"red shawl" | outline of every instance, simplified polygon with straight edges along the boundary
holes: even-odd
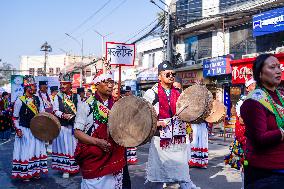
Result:
[[[180,95],[180,94],[179,90],[173,87],[169,90],[171,90],[169,100],[164,89],[163,88],[159,82],[158,86],[158,90],[159,108],[159,119],[161,119],[172,118],[176,113],[176,103]],[[161,148],[165,148],[169,146],[170,144],[185,143],[185,136],[173,136],[172,134],[172,138],[160,138],[160,146]],[[172,131],[174,130],[174,126],[172,121],[171,123]]]
[[[159,119],[163,119],[170,118],[174,116],[176,112],[176,103],[180,95],[179,90],[173,87],[169,90],[171,90],[169,102],[165,91],[159,82],[158,86],[158,90],[159,106]],[[170,114],[172,113],[172,115]],[[171,110],[171,113],[170,112]]]
[[[96,122],[99,126],[92,135],[92,137],[103,139],[107,141],[111,144],[110,151],[106,152],[101,149],[97,146],[93,145],[89,145],[78,142],[78,144],[75,153],[75,158],[81,169],[82,173],[84,179],[91,179],[104,176],[110,174],[118,172],[124,167],[126,163],[125,156],[125,148],[116,144],[113,140],[109,135],[108,131],[107,124],[100,123],[99,121],[94,118],[94,122]],[[113,100],[111,97],[108,101],[108,109],[110,110],[113,105]],[[102,103],[104,102],[100,98],[96,93],[95,98]]]

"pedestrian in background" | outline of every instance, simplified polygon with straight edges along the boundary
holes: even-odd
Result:
[[[7,92],[3,92],[2,95],[2,97],[0,99],[0,139],[3,140],[7,140],[10,138],[12,125],[12,117],[11,119],[12,109],[11,104],[9,100],[9,95]]]
[[[236,111],[237,117],[235,125],[235,138],[233,142],[231,143],[230,148],[230,154],[226,156],[225,157],[225,164],[228,164],[233,168],[240,170],[242,179],[242,189],[244,189],[244,170],[243,168],[245,159],[244,154],[246,145],[245,126],[243,122],[243,120],[240,115],[240,108],[247,96],[245,95],[240,98],[240,99],[237,103],[236,107]],[[248,93],[254,90],[255,90],[256,84],[255,80],[252,78],[245,82],[246,92]]]
[[[254,78],[257,83],[257,88],[249,94],[241,107],[241,116],[246,127],[246,135],[247,139],[246,148],[246,159],[248,162],[245,166],[245,189],[258,189],[262,188],[269,189],[276,189],[283,188],[284,184],[284,129],[283,131],[284,123],[284,100],[277,88],[281,81],[282,70],[278,59],[271,54],[262,54],[257,57],[253,65],[253,72]]]

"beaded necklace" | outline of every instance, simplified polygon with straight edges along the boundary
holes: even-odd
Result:
[[[98,101],[94,99],[93,102],[92,106],[94,107],[93,114],[94,119],[100,122],[100,123],[107,124],[108,120],[108,117],[104,117],[101,115],[100,115],[98,106],[97,102]]]
[[[270,104],[273,109],[274,114],[276,118],[276,120],[278,127],[283,128],[284,128],[284,116],[279,109],[278,107],[277,109],[277,105],[276,103],[272,98],[268,92],[265,88],[262,89],[266,94]],[[284,101],[282,97],[281,96],[280,92],[276,89],[276,91],[277,95],[281,102],[282,106],[283,108],[284,106]]]

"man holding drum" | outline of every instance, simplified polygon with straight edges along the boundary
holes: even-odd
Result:
[[[37,114],[44,111],[44,108],[40,105],[40,101],[38,97],[34,95],[36,92],[36,85],[33,77],[26,76],[24,79],[24,95],[19,97],[15,102],[14,107],[14,111],[13,115],[14,125],[16,132],[14,147],[13,157],[12,174],[12,178],[24,179],[24,181],[29,181],[30,178],[40,178],[40,173],[48,173],[47,164],[47,157],[45,145],[45,142],[38,139],[34,137],[30,129],[30,123],[32,118]]]
[[[95,78],[94,81],[97,90],[95,94],[92,102],[85,103],[81,103],[78,108],[78,112],[76,116],[75,125],[75,135],[78,140],[78,144],[76,149],[75,156],[76,160],[80,166],[83,178],[81,185],[81,189],[122,189],[122,177],[123,179],[122,171],[126,163],[125,154],[125,148],[115,143],[108,132],[108,118],[109,110],[112,108],[114,101],[112,97],[112,92],[114,84],[113,77],[111,74],[102,74]]]
[[[176,103],[180,94],[179,90],[173,87],[176,75],[170,62],[165,61],[158,65],[159,83],[155,85],[145,93],[144,98],[154,106],[158,115],[159,120],[157,125],[159,131],[152,139],[150,147],[147,168],[147,189],[162,189],[164,183],[178,183],[181,189],[193,189],[197,188],[192,182],[189,175],[188,158],[186,139],[186,123],[181,121],[176,115]]]
[[[74,153],[77,143],[77,142],[73,134],[73,128],[76,112],[77,114],[77,104],[78,102],[77,95],[72,93],[71,88],[72,90],[72,81],[70,75],[60,75],[60,92],[55,96],[53,106],[54,104],[54,114],[58,117],[61,124],[61,130],[59,136],[53,140],[52,147],[52,168],[63,172],[63,178],[69,178],[69,174],[75,174],[79,172],[79,167],[75,161],[74,157]]]

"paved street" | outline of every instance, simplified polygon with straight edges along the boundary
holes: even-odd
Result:
[[[224,167],[223,161],[223,157],[228,151],[228,147],[223,145],[219,145],[215,141],[214,144],[209,144],[209,164],[208,169],[190,169],[191,178],[195,184],[203,189],[240,189],[241,181],[239,173],[227,167]],[[28,183],[24,183],[20,181],[12,181],[10,178],[12,153],[13,149],[13,140],[5,143],[0,143],[0,189],[4,189],[8,188],[15,189],[60,189],[62,188],[75,189],[79,188],[80,184],[81,176],[79,175],[73,176],[66,180],[62,179],[60,174],[56,171],[50,170],[48,176],[43,178],[39,180],[33,180]],[[139,164],[134,166],[129,166],[133,188],[134,189],[144,189],[145,173],[145,168],[148,155],[148,144],[139,148],[138,154],[139,158]]]

